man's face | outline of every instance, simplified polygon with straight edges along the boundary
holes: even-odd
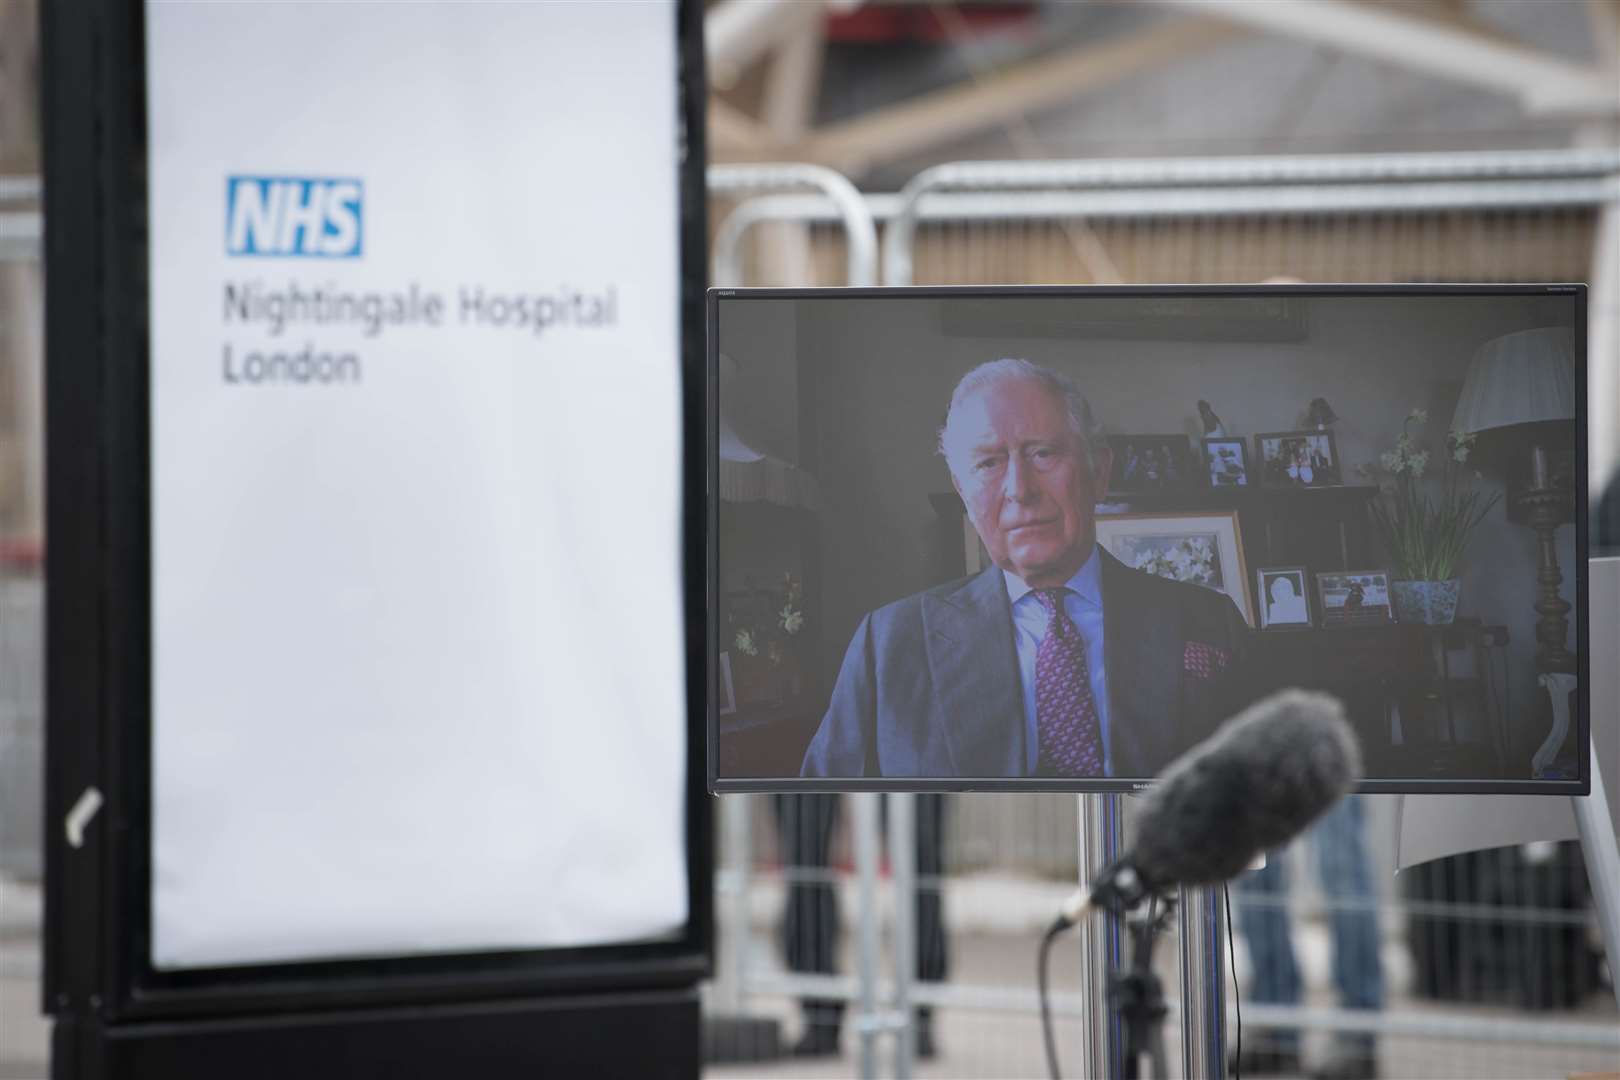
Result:
[[[1061,399],[1036,380],[1010,378],[990,385],[962,402],[953,415],[946,436],[953,482],[992,561],[1034,587],[1056,586],[1068,580],[1088,559],[1095,543],[1094,503],[1105,494],[1112,455],[1105,447],[1088,456],[1084,441],[1073,431]]]

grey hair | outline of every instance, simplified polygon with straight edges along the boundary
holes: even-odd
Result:
[[[972,396],[998,383],[1021,379],[1037,382],[1063,402],[1071,429],[1085,445],[1089,453],[1093,446],[1106,441],[1106,430],[1095,420],[1087,400],[1078,387],[1068,376],[1021,358],[1003,358],[982,363],[963,376],[953,391],[944,424],[938,430],[937,452],[951,465],[946,439],[952,418],[962,403]]]

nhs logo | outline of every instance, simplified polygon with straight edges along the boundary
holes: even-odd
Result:
[[[279,256],[329,258],[358,258],[362,252],[363,226],[363,186],[361,180],[344,178],[231,176],[227,178],[226,250],[231,256]]]

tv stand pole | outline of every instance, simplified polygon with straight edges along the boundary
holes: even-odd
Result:
[[[1182,1053],[1186,1080],[1222,1080],[1226,1076],[1225,1031],[1225,952],[1224,909],[1221,887],[1182,887],[1178,907],[1180,957]]]
[[[1098,1078],[1117,1078],[1121,1076],[1122,1031],[1110,1005],[1108,992],[1112,974],[1122,966],[1122,937],[1118,921],[1101,911],[1092,911],[1074,927],[1081,943],[1082,989],[1082,1063],[1068,1067],[1071,1075]],[[1095,874],[1120,854],[1123,847],[1122,797],[1118,795],[1081,795],[1077,796],[1078,830],[1078,884],[1088,889]]]
[[[1223,1080],[1225,1075],[1224,911],[1219,888],[1183,889],[1178,901],[1180,960],[1183,1075],[1190,1080]],[[1074,928],[1082,942],[1083,994],[1083,1063],[1072,1074],[1098,1078],[1117,1078],[1123,1076],[1123,1030],[1107,1001],[1111,976],[1125,964],[1120,921],[1094,910]],[[1079,795],[1078,804],[1079,886],[1087,889],[1096,872],[1114,860],[1124,848],[1123,797],[1116,795]]]

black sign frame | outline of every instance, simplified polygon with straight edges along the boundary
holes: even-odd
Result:
[[[712,809],[705,791],[705,530],[702,428],[705,394],[703,293],[706,282],[706,99],[701,2],[679,0],[670,8],[677,23],[682,411],[685,434],[683,528],[687,702],[685,841],[689,907],[685,927],[666,940],[581,948],[500,951],[158,971],[150,964],[151,640],[147,152],[144,8],[137,2],[96,0],[44,6],[41,50],[45,179],[48,499],[46,846],[44,1009],[70,1028],[128,1022],[495,1001],[601,992],[690,990],[713,970]],[[72,845],[62,825],[75,806],[89,807],[99,795],[100,807]],[[58,1057],[81,1056],[58,1027]]]

